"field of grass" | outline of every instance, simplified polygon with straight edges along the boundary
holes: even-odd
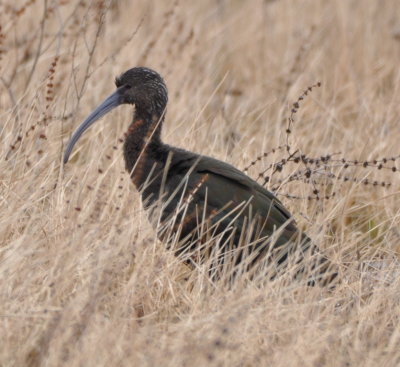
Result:
[[[152,1],[4,0],[0,5],[0,366],[396,366],[400,364],[400,176],[400,7],[397,0],[258,0]],[[81,138],[68,165],[62,166],[63,149],[75,127],[114,89],[114,78],[132,66],[150,66],[163,76],[169,88],[169,105],[162,136],[165,142],[223,160],[243,169],[262,154],[289,141],[291,148],[308,157],[332,156],[328,173],[319,174],[313,165],[314,186],[304,180],[287,181],[300,163],[291,162],[275,173],[266,186],[274,190],[309,236],[321,247],[340,271],[336,288],[308,287],[303,283],[277,279],[271,282],[239,281],[229,288],[221,282],[211,283],[204,268],[188,269],[157,240],[137,193],[124,169],[122,142],[132,114],[132,106],[122,106],[106,116]],[[247,173],[255,179],[272,164],[281,162],[287,152],[279,149],[253,164]],[[285,133],[293,104],[306,88],[321,81],[299,104],[289,136]]]

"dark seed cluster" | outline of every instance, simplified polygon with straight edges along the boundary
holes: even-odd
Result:
[[[47,125],[48,120],[50,120],[49,110],[51,105],[51,103],[54,99],[54,76],[56,69],[57,64],[59,60],[59,56],[56,56],[51,64],[51,66],[48,72],[48,80],[46,86],[46,102],[45,111],[43,119],[44,124]]]
[[[4,51],[3,48],[3,43],[5,36],[5,35],[2,31],[2,27],[0,24],[0,71],[1,69],[1,63],[3,56]]]
[[[290,147],[289,143],[290,135],[291,134],[294,122],[295,115],[298,111],[300,107],[300,103],[307,97],[309,93],[311,93],[314,88],[321,87],[321,82],[317,82],[317,83],[306,88],[298,98],[292,105],[291,109],[291,113],[288,119],[288,121],[286,131],[286,143],[288,152],[290,151]]]

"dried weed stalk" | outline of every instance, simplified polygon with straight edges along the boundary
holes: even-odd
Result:
[[[244,169],[245,172],[268,157],[273,154],[278,154],[278,159],[271,163],[258,173],[257,180],[261,180],[264,186],[268,184],[271,190],[278,195],[293,199],[305,199],[310,200],[331,199],[338,193],[326,188],[336,187],[335,182],[346,182],[357,183],[371,186],[375,188],[380,187],[388,188],[392,186],[391,182],[374,178],[368,178],[373,171],[386,170],[393,173],[398,172],[399,168],[395,165],[400,159],[400,155],[370,160],[357,160],[344,157],[340,158],[335,158],[341,153],[333,152],[329,152],[324,155],[315,157],[307,155],[298,148],[294,149],[291,143],[291,138],[295,122],[295,116],[299,110],[304,99],[312,92],[314,88],[320,87],[321,83],[319,82],[306,88],[292,105],[290,115],[287,119],[287,126],[285,131],[286,139],[286,144],[281,145],[261,154],[248,164]],[[299,181],[310,185],[310,194],[304,197],[288,194],[281,191],[284,186],[294,181]],[[359,178],[360,175],[356,175],[355,168],[361,168],[366,171],[362,177],[364,178]],[[292,168],[296,166],[299,168]]]

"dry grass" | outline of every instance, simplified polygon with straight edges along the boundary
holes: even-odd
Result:
[[[131,106],[120,107],[105,118],[79,142],[75,156],[65,168],[60,164],[63,146],[77,124],[114,88],[113,78],[131,66],[144,65],[157,69],[166,79],[171,96],[164,132],[164,141],[225,160],[240,168],[246,167],[256,156],[286,142],[285,130],[291,104],[306,86],[322,81],[322,87],[313,91],[296,114],[291,139],[294,147],[312,157],[339,152],[348,159],[370,160],[399,155],[400,77],[399,66],[400,46],[398,31],[400,24],[398,0],[208,1],[196,2],[35,0],[31,1],[6,1],[0,4],[1,135],[0,184],[1,205],[0,240],[0,366],[62,366],[304,366],[394,366],[400,363],[399,250],[399,172],[358,168],[351,173],[360,179],[367,177],[393,183],[390,188],[338,181],[333,184],[336,196],[328,200],[282,199],[309,235],[327,251],[341,269],[341,283],[333,290],[307,287],[278,280],[263,285],[241,282],[229,289],[221,284],[210,284],[201,268],[189,272],[158,242],[142,208],[139,197],[124,170],[120,140],[131,116]],[[310,185],[297,181],[281,190],[300,197],[310,196]],[[281,158],[279,152],[249,169],[253,178],[270,163]]]

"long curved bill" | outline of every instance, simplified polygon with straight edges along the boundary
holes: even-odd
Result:
[[[81,136],[89,127],[106,114],[113,109],[123,103],[123,100],[121,91],[122,87],[120,87],[112,94],[108,97],[94,110],[91,113],[86,119],[76,130],[73,134],[65,150],[63,161],[65,165],[68,161],[73,148]]]

